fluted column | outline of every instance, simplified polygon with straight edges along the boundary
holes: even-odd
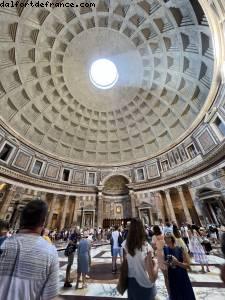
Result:
[[[198,197],[197,198],[194,192],[190,186],[188,186],[189,192],[191,196],[195,209],[197,213],[200,224],[200,225],[204,225],[206,224],[202,224],[204,223],[203,211],[200,203]]]
[[[174,210],[172,203],[170,192],[169,190],[165,190],[166,199],[167,201],[170,215],[171,221],[173,221],[177,223],[177,222]]]
[[[53,194],[53,197],[51,201],[49,213],[47,221],[47,227],[49,228],[51,227],[52,219],[54,211],[54,209],[57,199],[57,194]]]
[[[65,227],[65,223],[68,206],[69,200],[69,195],[66,195],[65,198],[62,217],[60,224],[60,230],[61,230]]]
[[[149,219],[150,223],[149,225],[153,225],[154,223],[152,212],[152,208],[149,208],[149,217],[150,221]]]
[[[95,226],[95,211],[93,211],[92,227],[94,228]]]
[[[163,200],[162,201],[162,196],[160,192],[157,192],[156,195],[156,203],[158,215],[158,219],[160,219],[164,222],[165,222],[165,218],[164,213],[162,210]]]
[[[130,190],[129,191],[130,198],[131,204],[131,217],[134,218],[136,217],[136,209],[135,196],[134,191]]]
[[[186,200],[184,196],[184,195],[183,191],[182,186],[180,186],[177,188],[179,195],[182,205],[184,211],[185,217],[187,223],[192,224],[192,219],[187,205]]]
[[[73,217],[73,224],[78,225],[77,222],[77,217],[79,206],[79,198],[80,197],[76,196],[75,201],[75,205]]]
[[[98,194],[98,205],[97,220],[98,227],[102,227],[103,223],[103,201],[102,190],[100,187]]]
[[[5,218],[7,212],[11,202],[13,199],[16,193],[16,186],[11,186],[6,192],[3,200],[3,204],[0,211],[0,218],[3,219]]]

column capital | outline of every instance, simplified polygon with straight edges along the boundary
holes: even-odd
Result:
[[[68,200],[70,197],[70,195],[65,195],[65,200]]]
[[[135,193],[133,190],[129,189],[129,195],[133,196]]]
[[[97,185],[98,192],[102,192],[102,191],[104,187],[103,185],[99,185],[98,187]]]
[[[168,188],[169,189],[165,189],[164,191],[166,195],[170,195],[170,189]]]
[[[58,198],[58,194],[53,193],[52,201],[53,199],[54,201]]]
[[[179,186],[177,186],[176,188],[180,194],[181,191],[182,193],[183,191],[183,186],[181,185]]]
[[[11,185],[8,190],[11,191],[16,191],[17,187],[16,185]]]

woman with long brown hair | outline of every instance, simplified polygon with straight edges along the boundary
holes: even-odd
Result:
[[[154,283],[157,278],[158,274],[158,265],[157,260],[153,258],[153,250],[151,246],[146,242],[146,236],[144,228],[141,219],[132,219],[130,223],[129,228],[127,239],[124,243],[124,248],[128,264],[128,300],[154,300],[156,293],[156,291]]]

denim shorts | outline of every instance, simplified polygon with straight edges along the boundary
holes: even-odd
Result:
[[[112,251],[112,255],[113,257],[117,257],[118,255],[121,256],[122,256],[121,253],[121,248],[113,248]]]

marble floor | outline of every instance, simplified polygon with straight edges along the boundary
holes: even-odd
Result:
[[[61,288],[60,291],[61,299],[91,299],[96,300],[98,299],[103,300],[104,298],[109,300],[114,299],[127,298],[126,293],[122,296],[116,291],[116,286],[118,279],[118,274],[116,275],[111,274],[111,260],[110,245],[104,245],[91,249],[92,262],[92,267],[90,273],[90,279],[88,279],[88,288],[75,290],[76,273],[77,263],[76,258],[75,258],[71,274],[74,280],[72,288],[65,288],[63,287],[67,262],[67,258],[63,254],[64,251],[59,251],[60,267],[60,284]],[[189,274],[196,297],[197,300],[225,300],[225,286],[221,281],[219,275],[219,265],[225,262],[222,258],[215,256],[209,255],[210,273],[201,274],[199,266],[193,263],[192,266],[192,270]],[[156,283],[157,289],[157,300],[167,300],[167,293],[165,287],[162,273],[160,273]]]

